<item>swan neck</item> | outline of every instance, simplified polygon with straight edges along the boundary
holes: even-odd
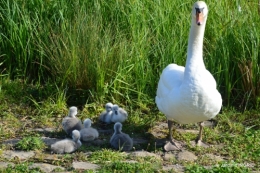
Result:
[[[193,74],[192,71],[197,69],[198,68],[205,68],[205,66],[203,60],[203,40],[205,29],[206,23],[206,19],[204,24],[199,26],[196,24],[194,20],[192,20],[192,23],[189,36],[188,47],[187,61],[186,62],[185,73]]]

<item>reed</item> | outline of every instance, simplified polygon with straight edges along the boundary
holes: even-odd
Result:
[[[0,0],[0,27],[1,31],[0,40],[0,62],[4,64],[0,65],[0,72],[6,71],[10,78],[24,78],[42,83],[55,82],[63,91],[67,88],[86,90],[89,94],[90,101],[101,101],[108,100],[119,101],[123,104],[142,103],[150,102],[155,96],[160,73],[169,63],[176,63],[180,65],[185,65],[187,44],[190,24],[190,12],[193,1],[184,2],[180,0],[174,1],[167,0],[159,1],[116,0],[112,1],[99,0],[91,1],[84,0],[66,1],[47,1],[43,0],[25,1]],[[208,69],[215,77],[226,106],[236,106],[244,110],[255,106],[260,94],[259,69],[260,59],[259,55],[260,36],[257,31],[260,25],[257,3],[250,2],[248,3],[235,0],[225,1],[216,1],[210,0],[206,2],[210,9],[204,41],[204,60]],[[237,10],[239,5],[242,11]]]

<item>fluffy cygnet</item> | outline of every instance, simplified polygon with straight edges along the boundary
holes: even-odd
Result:
[[[97,130],[91,127],[91,123],[92,123],[90,119],[89,120],[88,118],[84,120],[84,127],[81,131],[80,129],[81,140],[84,141],[92,141],[96,139],[97,137],[98,139],[99,134]]]
[[[122,132],[122,124],[120,122],[116,122],[118,123],[115,123],[114,128],[114,133],[111,138],[110,141],[111,146],[116,149],[118,150],[127,151],[131,150],[133,147],[133,142],[132,138],[129,137],[129,135]]]
[[[111,122],[112,110],[113,104],[109,102],[109,104],[108,102],[105,106],[105,111],[102,112],[99,117],[99,120],[108,124],[112,123]]]
[[[77,130],[79,131],[83,128],[83,124],[82,124],[81,120],[76,117],[77,113],[77,107],[73,107],[75,106],[71,107],[70,106],[68,116],[63,119],[62,122],[62,127],[65,132],[69,135],[71,136],[71,134],[73,130]]]
[[[121,122],[121,123],[125,121],[127,119],[128,115],[126,111],[122,108],[121,109],[118,105],[114,104],[116,105],[113,105],[112,110],[113,114],[112,112],[112,116],[111,121],[115,123],[117,122]]]
[[[80,132],[77,130],[73,130],[72,133],[72,139],[65,139],[57,142],[51,145],[51,148],[52,152],[60,154],[67,153],[71,153],[77,150],[82,144],[80,140]]]

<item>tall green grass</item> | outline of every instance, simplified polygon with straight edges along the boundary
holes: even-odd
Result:
[[[9,0],[0,0],[0,54],[1,72],[7,73],[10,78],[22,78],[39,82],[56,83],[62,90],[69,88],[88,91],[89,99],[101,101],[108,100],[119,101],[123,104],[142,103],[154,99],[159,78],[161,71],[170,63],[185,64],[190,23],[190,17],[191,7],[194,1],[182,1],[158,0],[154,1],[120,0],[111,1],[99,0],[90,1],[84,0],[77,0],[73,1],[67,0],[56,1],[52,0],[17,1]],[[260,17],[257,12],[258,8],[257,3],[234,0],[226,1],[216,1],[210,0],[206,2],[210,8],[204,42],[204,60],[208,68],[217,80],[218,86],[224,100],[224,105],[231,106],[236,106],[244,109],[254,107],[260,94],[260,71],[259,67],[260,61],[260,36],[256,29],[260,27]],[[239,2],[242,10],[238,11]]]

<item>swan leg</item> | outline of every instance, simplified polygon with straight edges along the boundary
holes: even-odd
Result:
[[[202,142],[202,136],[203,128],[205,124],[204,122],[199,122],[198,124],[200,128],[198,136],[196,140],[196,144],[197,146],[208,147],[208,145]]]
[[[173,126],[173,121],[169,120],[168,121],[169,135],[170,141],[166,143],[166,145],[164,147],[165,151],[180,150],[182,146],[183,145],[179,142],[173,139],[172,134],[173,129],[174,125]]]
[[[200,129],[199,132],[198,136],[196,140],[196,143],[199,143],[197,142],[202,141],[202,137],[203,127],[203,122],[199,122],[198,124]]]

